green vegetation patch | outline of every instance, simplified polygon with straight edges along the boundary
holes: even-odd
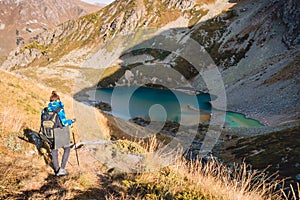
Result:
[[[42,54],[46,54],[48,51],[48,47],[47,47],[43,45],[38,44],[38,42],[37,41],[33,41],[33,42],[26,45],[22,48],[21,49],[20,53],[23,53],[26,49],[30,50],[35,49],[40,50]]]
[[[113,66],[111,67],[105,68],[103,72],[101,73],[101,77],[100,81],[101,80],[105,78],[109,77],[121,68],[120,66]]]
[[[191,15],[191,19],[189,20],[188,27],[192,27],[197,23],[198,23],[200,19],[208,13],[208,10],[204,10],[200,8],[201,5],[199,4],[197,5],[196,5],[191,9],[189,14]]]
[[[56,89],[57,90],[62,91],[67,93],[71,93],[72,89],[73,83],[72,83],[68,80],[66,80],[60,79],[56,77],[54,78],[47,78],[43,79],[43,82],[48,86]]]
[[[6,59],[7,61],[7,56],[4,56],[0,57],[0,66]]]
[[[116,82],[118,82],[123,75],[124,75],[126,70],[131,68],[123,67],[121,68],[116,71],[111,75],[106,77],[104,75],[104,79],[103,76],[98,83],[97,86],[97,87],[102,88],[107,88],[112,87],[114,86]]]

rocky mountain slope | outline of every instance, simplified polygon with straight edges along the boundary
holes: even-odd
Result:
[[[177,43],[184,38],[192,38],[205,48],[221,71],[227,94],[229,110],[243,113],[250,117],[257,119],[267,124],[276,124],[299,119],[299,76],[299,35],[299,1],[294,0],[282,1],[273,0],[263,1],[254,1],[244,0],[235,2],[222,0],[209,1],[205,0],[157,0],[153,1],[141,0],[115,1],[100,11],[84,17],[64,23],[52,30],[41,33],[33,42],[11,52],[9,58],[3,63],[2,68],[25,74],[32,74],[37,68],[42,69],[50,67],[55,70],[60,70],[56,67],[72,66],[72,70],[78,71],[77,77],[81,77],[88,85],[97,85],[103,87],[113,86],[118,79],[129,69],[133,68],[136,63],[129,64],[124,61],[124,52],[130,48],[138,45],[149,44],[161,38],[172,38],[173,42]],[[140,63],[165,63],[179,72],[200,90],[207,90],[201,84],[201,79],[194,67],[182,59],[167,52],[152,50],[150,51],[134,52],[135,56],[145,54],[149,56]],[[113,67],[108,77],[98,83],[92,82],[90,75],[81,76],[81,70]],[[174,88],[181,84],[174,82]]]
[[[12,49],[34,40],[38,34],[57,25],[70,19],[74,19],[98,10],[102,7],[85,3],[78,0],[52,0],[48,1],[24,0],[1,0],[0,5],[0,57],[6,56]]]

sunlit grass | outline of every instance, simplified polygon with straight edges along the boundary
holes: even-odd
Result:
[[[161,147],[160,142],[154,137],[144,144],[144,148],[148,150],[149,155],[145,157],[143,168],[144,173],[137,174],[123,179],[122,183],[126,187],[124,199],[213,199],[228,199],[236,200],[241,199],[245,200],[286,199],[299,199],[299,189],[294,188],[292,194],[288,195],[285,191],[276,189],[278,185],[282,183],[276,174],[271,175],[263,171],[253,169],[245,163],[237,164],[230,168],[223,165],[223,164],[212,158],[205,163],[200,160],[194,161],[189,161],[179,156],[177,160],[164,167],[160,167],[164,161],[164,158],[159,150]],[[109,195],[107,199],[117,199],[113,195]],[[149,172],[146,171],[148,167]]]

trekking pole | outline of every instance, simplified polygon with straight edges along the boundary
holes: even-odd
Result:
[[[78,166],[80,166],[79,161],[78,153],[77,150],[75,138],[74,131],[72,131],[73,139],[74,140],[75,152],[76,157]]]

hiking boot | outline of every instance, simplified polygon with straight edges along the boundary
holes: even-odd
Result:
[[[58,172],[57,171],[56,176],[61,176],[69,174],[68,173],[66,169],[60,168]]]

